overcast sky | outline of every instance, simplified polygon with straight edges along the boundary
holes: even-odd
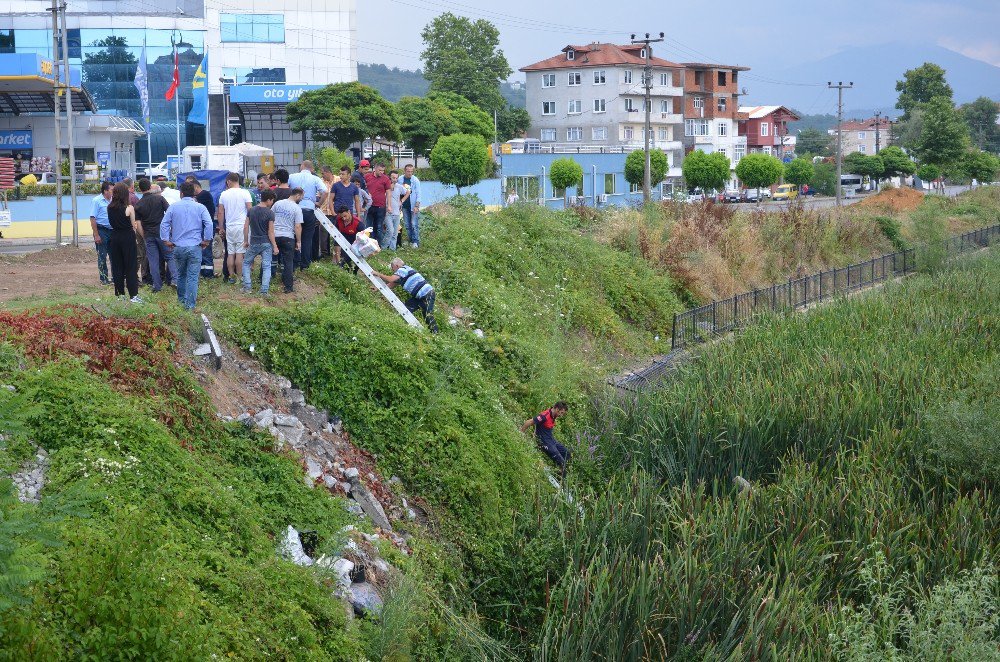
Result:
[[[358,0],[359,60],[410,69],[420,68],[421,30],[433,17],[445,11],[492,21],[500,30],[501,46],[518,79],[518,68],[558,53],[565,44],[598,41],[628,42],[630,32],[666,33],[667,41],[657,47],[656,54],[675,61],[705,60],[751,66],[756,74],[766,77],[782,70],[790,61],[801,62],[817,59],[852,46],[901,41],[938,44],[1000,67],[1000,0],[959,0],[934,2],[917,0],[841,0],[837,2],[774,0],[764,3],[730,0],[716,0],[710,3],[633,0],[627,3],[592,0],[505,0],[501,2],[471,0]]]

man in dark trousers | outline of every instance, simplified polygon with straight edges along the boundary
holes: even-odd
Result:
[[[568,406],[566,402],[560,401],[535,417],[526,421],[521,427],[521,432],[527,432],[530,427],[534,425],[537,440],[542,449],[560,468],[561,476],[565,478],[566,465],[570,457],[570,452],[566,447],[555,440],[553,430],[556,420],[566,415],[568,411]]]
[[[210,191],[203,189],[199,180],[193,175],[189,175],[185,178],[185,182],[191,183],[194,187],[195,195],[195,201],[201,204],[205,207],[213,221],[213,237],[219,232],[218,223],[215,219],[216,213],[216,206],[214,198]],[[214,258],[212,248],[212,242],[210,241],[207,247],[204,247],[202,253],[201,276],[205,278],[212,278],[215,276],[214,271]],[[225,271],[226,264],[224,259],[223,266]]]

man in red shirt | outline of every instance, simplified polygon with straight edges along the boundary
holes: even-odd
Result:
[[[521,431],[526,432],[534,424],[537,440],[543,451],[559,466],[562,476],[565,477],[566,465],[570,457],[570,451],[563,445],[556,441],[552,432],[556,419],[563,417],[568,411],[568,406],[566,402],[560,401],[535,417],[526,421],[521,427]]]
[[[367,223],[373,230],[374,238],[379,242],[380,246],[384,246],[387,238],[383,236],[385,227],[387,193],[392,190],[392,181],[385,173],[385,166],[381,163],[376,163],[374,172],[367,172],[364,176],[368,192],[372,199],[372,205],[368,210],[366,219]]]
[[[349,207],[342,205],[335,209],[336,214],[335,223],[337,229],[345,238],[348,242],[353,244],[361,227],[359,217],[354,214]],[[348,256],[336,244],[335,249],[336,251],[335,258],[341,267],[353,266],[353,271],[356,273],[358,269],[352,262]]]

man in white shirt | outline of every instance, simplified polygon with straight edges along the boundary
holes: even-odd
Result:
[[[231,171],[226,178],[226,188],[220,196],[216,214],[219,226],[223,231],[227,247],[227,265],[229,276],[225,282],[230,283],[236,283],[235,274],[242,274],[243,260],[246,249],[244,245],[244,228],[248,213],[253,205],[250,192],[240,187],[240,174]]]
[[[300,206],[304,193],[301,188],[292,188],[290,198],[277,201],[271,208],[275,218],[274,229],[275,240],[279,250],[279,260],[282,266],[282,278],[285,293],[292,293],[294,281],[294,258],[297,252],[303,252],[302,243],[303,211]]]
[[[306,160],[302,162],[300,172],[294,174],[289,177],[289,187],[294,188],[299,188],[303,190],[303,195],[300,204],[303,214],[301,244],[301,248],[297,257],[298,266],[303,270],[307,268],[313,259],[319,259],[319,237],[317,231],[318,223],[315,214],[315,209],[321,205],[328,191],[326,185],[321,178],[314,174],[312,161]]]

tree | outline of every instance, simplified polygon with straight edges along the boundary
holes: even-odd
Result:
[[[881,150],[878,154],[883,163],[884,169],[882,176],[885,178],[900,177],[911,174],[915,171],[915,164],[905,152],[900,148],[896,146],[890,146]]]
[[[960,110],[968,128],[973,143],[978,149],[990,152],[1000,152],[1000,125],[997,124],[998,114],[1000,114],[1000,104],[987,97],[981,97],[970,103],[961,106]]]
[[[809,183],[810,187],[818,193],[831,196],[836,195],[837,185],[836,165],[829,163],[819,163],[814,166],[814,174]]]
[[[331,84],[323,88],[305,92],[295,101],[288,104],[285,110],[292,132],[310,131],[315,140],[331,142],[340,149],[346,149],[355,143],[378,137],[388,140],[400,140],[399,123],[395,106],[380,96],[374,89],[356,82]]]
[[[846,171],[853,174],[871,177],[879,177],[884,171],[884,165],[880,157],[873,155],[867,155],[859,152],[855,152],[844,157],[844,167]]]
[[[926,62],[919,67],[904,72],[904,79],[896,82],[896,91],[899,92],[896,108],[903,110],[903,120],[908,119],[911,111],[923,104],[928,103],[936,97],[945,97],[950,101],[954,92],[945,80],[945,70],[936,64]]]
[[[505,103],[498,86],[511,75],[512,71],[507,60],[499,46],[499,33],[496,27],[488,21],[481,19],[475,21],[447,12],[436,17],[422,30],[421,35],[425,46],[421,55],[424,65],[424,76],[431,81],[431,91],[453,92],[461,95],[477,106],[490,112],[501,109]]]
[[[514,107],[508,104],[498,113],[498,141],[505,142],[514,138],[518,138],[523,136],[531,126],[531,121],[530,114],[522,107]]]
[[[786,181],[799,187],[809,184],[813,177],[815,172],[812,162],[808,159],[800,157],[785,165],[784,177]]]
[[[981,183],[994,181],[1000,168],[1000,159],[989,153],[979,150],[969,150],[962,158],[960,162],[960,170],[970,181],[975,180]]]
[[[930,163],[946,170],[955,164],[966,151],[968,143],[967,127],[948,97],[936,97],[926,104],[921,132],[913,151],[921,163]]]
[[[490,115],[461,95],[451,92],[431,92],[427,98],[443,105],[449,110],[457,125],[457,132],[481,136],[485,143],[492,143],[494,136],[494,121]]]
[[[459,126],[448,107],[434,99],[409,96],[401,98],[397,105],[402,138],[417,155],[427,156],[441,136],[450,135],[459,132]]]
[[[645,151],[633,151],[626,158],[624,177],[632,186],[642,186],[644,182],[645,162]],[[650,181],[654,185],[663,180],[668,168],[668,158],[661,150],[650,149]]]
[[[783,172],[783,165],[778,159],[770,155],[762,153],[751,153],[741,159],[736,168],[737,177],[748,187],[757,189],[759,200],[760,196],[759,191],[761,187],[768,187],[775,183]]]
[[[702,188],[705,193],[711,189],[723,189],[729,177],[730,169],[729,159],[725,155],[718,153],[708,153],[698,150],[694,150],[684,158],[682,170],[686,185],[690,188]],[[642,155],[641,151],[633,153]]]
[[[918,141],[923,127],[924,115],[925,115],[923,107],[919,107],[912,110],[908,119],[901,119],[891,125],[892,131],[892,143],[903,147],[911,151]]]
[[[797,136],[796,151],[799,155],[807,155],[829,156],[831,153],[831,145],[834,138],[824,131],[817,129],[808,128],[800,131]]]
[[[578,185],[582,182],[583,176],[583,170],[581,165],[571,158],[561,158],[552,162],[550,168],[550,178],[553,188],[563,190],[564,207],[567,206],[567,197],[566,193],[569,187]]]
[[[314,151],[313,161],[319,166],[327,166],[335,173],[339,173],[341,167],[345,165],[354,168],[354,159],[343,151],[333,148],[327,147]]]
[[[486,144],[479,135],[459,134],[444,136],[439,139],[431,152],[430,161],[441,182],[456,186],[460,195],[463,186],[471,186],[482,179],[489,160]]]
[[[924,164],[917,170],[917,176],[924,182],[935,183],[941,176],[941,169],[937,166],[933,164]]]
[[[133,86],[137,62],[137,58],[129,49],[126,37],[112,35],[100,40],[92,42],[91,46],[103,49],[86,53],[82,61],[82,78],[87,90],[93,97],[98,107],[114,107],[113,99],[134,98],[138,102],[138,90]]]

